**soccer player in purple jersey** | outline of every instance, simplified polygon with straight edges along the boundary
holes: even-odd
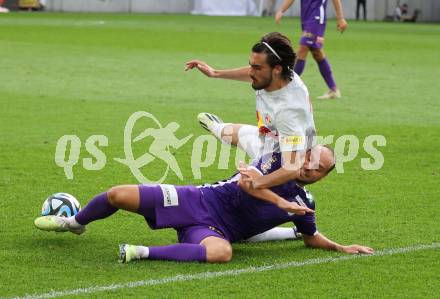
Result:
[[[373,253],[373,248],[357,245],[343,246],[328,239],[317,231],[314,212],[314,202],[307,194],[304,188],[305,184],[312,183],[324,177],[334,166],[334,156],[332,150],[320,146],[319,169],[311,169],[309,166],[311,154],[304,164],[301,178],[298,182],[291,181],[271,189],[255,189],[243,179],[272,172],[281,166],[281,154],[274,153],[266,159],[261,159],[254,169],[241,166],[241,174],[236,174],[228,180],[218,182],[212,185],[194,186],[150,185],[126,185],[114,187],[92,199],[77,215],[69,218],[50,216],[39,217],[35,221],[35,225],[42,230],[63,232],[68,231],[78,234],[85,232],[85,226],[91,222],[108,217],[120,209],[141,214],[152,229],[173,228],[177,231],[179,243],[166,246],[139,246],[124,244],[120,246],[120,262],[128,262],[139,259],[211,262],[229,262],[232,257],[231,243],[245,239],[283,223],[293,221],[303,236],[304,242],[307,246],[350,253]]]
[[[317,99],[331,99],[340,98],[341,94],[335,82],[330,65],[323,51],[324,39],[327,18],[326,15],[327,0],[301,0],[301,13],[302,35],[297,55],[297,60],[294,69],[295,73],[301,75],[304,69],[309,50],[317,63],[321,74],[327,84],[329,91]],[[340,0],[332,0],[335,9],[337,21],[337,29],[342,33],[347,27],[347,23],[343,15],[342,5]],[[275,16],[276,23],[280,23],[283,14],[294,2],[294,0],[284,0],[284,1]]]

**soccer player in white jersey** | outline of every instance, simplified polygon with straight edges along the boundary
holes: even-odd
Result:
[[[201,60],[191,60],[186,63],[186,70],[196,68],[208,77],[237,80],[252,83],[252,87],[256,90],[257,127],[248,125],[225,124],[215,115],[204,113],[199,114],[199,121],[203,127],[211,132],[217,137],[240,147],[245,150],[252,159],[259,159],[264,154],[275,150],[283,153],[283,167],[273,173],[254,179],[252,183],[254,188],[268,188],[284,183],[289,180],[298,179],[305,151],[311,148],[316,132],[313,117],[313,112],[307,88],[300,78],[293,72],[296,56],[289,39],[277,32],[272,32],[262,37],[260,41],[253,46],[249,61],[249,66],[234,69],[222,70],[216,70]],[[270,232],[254,239],[257,241],[295,238],[291,229],[276,228]],[[324,171],[317,162],[315,171]]]
[[[296,56],[293,50],[289,39],[277,32],[272,32],[262,37],[260,41],[253,46],[249,61],[249,66],[235,69],[223,70],[215,70],[203,61],[195,60],[188,61],[186,70],[196,68],[209,77],[229,79],[251,82],[253,87],[256,91],[257,127],[249,126],[224,124],[219,121],[208,121],[200,114],[199,121],[218,138],[232,138],[231,142],[245,148],[252,158],[258,159],[266,153],[279,150],[283,155],[283,167],[273,173],[257,178],[252,182],[254,188],[269,188],[300,177],[300,168],[303,163],[306,150],[312,148],[316,133],[313,117],[313,112],[307,88],[300,78],[293,72]]]

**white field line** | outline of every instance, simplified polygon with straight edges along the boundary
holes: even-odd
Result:
[[[152,286],[184,281],[199,280],[228,276],[235,276],[243,274],[260,272],[305,266],[309,265],[329,263],[364,258],[379,256],[386,256],[423,250],[436,249],[440,249],[440,243],[424,244],[400,248],[394,248],[377,251],[371,255],[346,255],[335,257],[319,258],[302,261],[295,261],[264,266],[250,267],[246,268],[215,272],[203,272],[195,274],[191,274],[185,275],[181,274],[174,276],[158,279],[152,279],[123,283],[113,284],[102,286],[93,286],[91,287],[57,291],[53,290],[49,292],[37,294],[12,297],[16,299],[35,299],[52,298],[71,295],[90,294],[99,292],[146,286]]]

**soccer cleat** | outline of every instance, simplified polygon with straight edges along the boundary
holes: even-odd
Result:
[[[136,254],[136,246],[134,245],[124,244],[120,244],[119,247],[119,263],[128,263],[133,260],[136,259],[137,259]]]
[[[85,225],[81,225],[77,227],[71,227],[67,221],[65,220],[68,218],[50,215],[46,216],[38,217],[34,222],[35,225],[38,229],[46,231],[65,232],[69,231],[71,232],[79,235],[83,233],[86,229]]]
[[[293,240],[302,240],[303,238],[302,239],[302,234],[299,232],[298,231],[296,227],[295,226],[293,227],[294,235]]]
[[[341,94],[339,90],[337,89],[335,90],[330,90],[326,93],[323,95],[318,97],[318,99],[324,100],[333,99],[341,98]]]
[[[206,130],[210,132],[212,132],[212,128],[214,123],[220,124],[224,123],[220,118],[213,114],[203,112],[198,114],[197,118],[201,126]]]

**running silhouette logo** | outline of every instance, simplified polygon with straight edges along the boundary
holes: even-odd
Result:
[[[128,166],[130,170],[139,182],[144,183],[160,183],[165,180],[170,170],[174,172],[179,179],[183,181],[183,176],[177,160],[170,151],[171,147],[177,150],[192,138],[192,134],[180,139],[175,136],[175,132],[179,129],[180,125],[175,122],[170,123],[163,128],[161,124],[152,114],[144,111],[139,111],[132,114],[127,121],[124,131],[124,149],[125,159],[114,158],[114,160]],[[152,180],[146,177],[140,169],[157,159],[161,159],[167,165],[164,174],[157,180]],[[152,137],[153,139],[147,152],[135,159],[133,153],[132,144],[140,141],[147,137]],[[140,134],[133,138],[133,129],[137,121],[142,118],[148,118],[154,121],[158,128],[147,128]]]

